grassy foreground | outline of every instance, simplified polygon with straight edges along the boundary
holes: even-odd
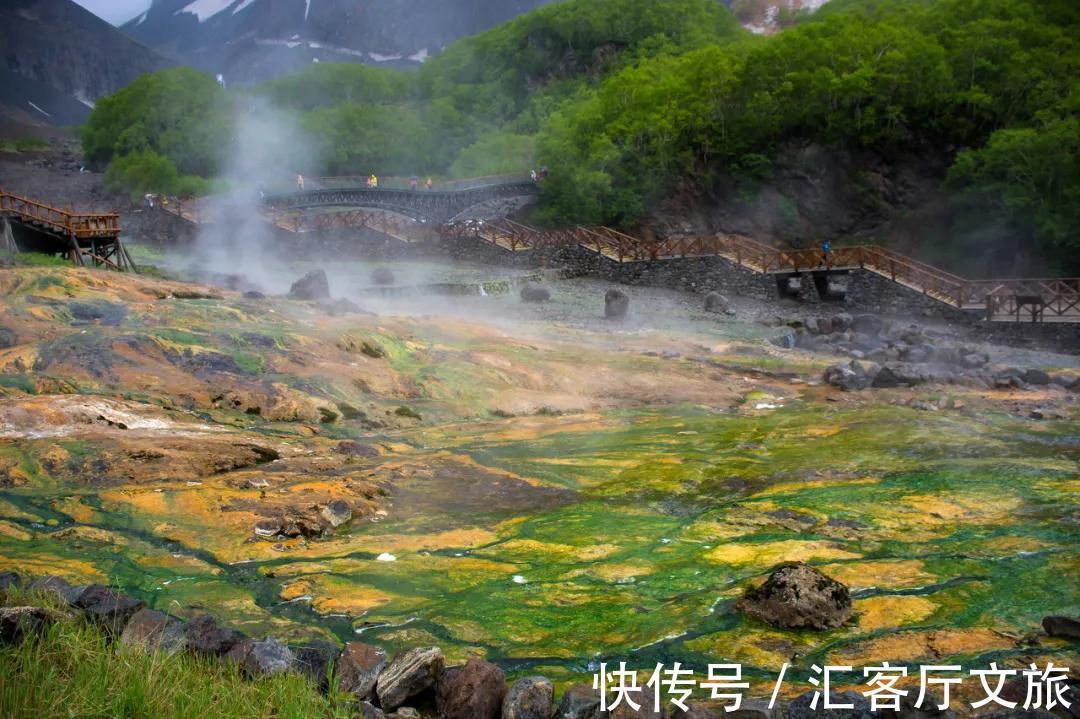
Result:
[[[332,718],[353,716],[345,703],[321,695],[315,687],[300,676],[284,675],[258,681],[245,680],[237,668],[186,654],[171,656],[113,645],[97,628],[77,619],[57,622],[19,646],[0,648],[0,717],[15,719],[26,717],[112,717],[161,719],[199,717],[226,719],[281,717]],[[41,597],[12,594],[3,604],[48,606]]]

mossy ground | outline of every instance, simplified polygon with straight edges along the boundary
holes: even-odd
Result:
[[[311,306],[282,300],[170,299],[171,283],[52,268],[6,272],[0,279],[6,323],[28,340],[0,354],[5,399],[37,419],[55,413],[57,387],[86,398],[124,400],[123,411],[164,423],[163,429],[61,426],[36,438],[15,427],[0,444],[0,468],[9,485],[0,504],[0,567],[112,583],[178,615],[210,609],[249,633],[365,639],[396,649],[434,642],[454,661],[478,653],[520,672],[545,672],[561,682],[587,678],[597,661],[626,659],[641,667],[675,660],[701,668],[709,662],[741,661],[758,688],[787,660],[801,676],[816,663],[916,662],[930,657],[982,664],[1045,657],[1076,664],[1077,649],[1052,640],[1024,643],[1046,613],[1080,614],[1080,584],[1075,571],[1079,445],[1074,421],[1036,423],[1006,412],[994,397],[959,389],[970,409],[929,413],[890,403],[904,391],[837,397],[808,384],[828,358],[776,351],[761,340],[762,329],[748,325],[592,328],[569,320],[587,298],[575,288],[564,291],[567,319],[530,316],[518,327],[446,317],[327,317]],[[856,615],[850,625],[822,634],[779,631],[733,613],[733,599],[780,561],[807,560],[854,587]],[[275,544],[251,541],[250,526],[273,503],[331,496],[347,487],[363,488],[372,513],[322,539]],[[176,448],[165,466],[137,458],[164,441],[162,432],[190,438],[211,457],[238,443],[262,442],[283,454],[271,469],[248,466],[200,474],[197,461]],[[127,310],[87,322],[71,316],[71,301],[120,304]],[[376,445],[379,457],[347,459],[331,450],[340,438]],[[316,411],[343,403],[360,412],[328,422]],[[372,357],[357,348],[375,342],[386,356]]]

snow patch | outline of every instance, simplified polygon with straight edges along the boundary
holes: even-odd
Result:
[[[304,20],[307,22],[310,11],[311,4],[312,0],[306,0],[305,13]]]
[[[41,113],[47,117],[51,117],[51,115],[33,102],[28,100],[28,104],[34,109]]]
[[[256,0],[242,0],[242,2],[232,10],[232,15],[235,15],[245,8],[251,5]]]
[[[428,59],[429,55],[427,47],[422,49],[412,55],[408,56],[408,59],[415,62],[424,62]]]
[[[389,553],[384,552],[376,557],[376,561],[389,562],[396,561],[396,557]]]
[[[383,55],[378,53],[370,52],[368,54],[370,58],[376,62],[384,62],[398,60],[402,59],[402,55],[398,54],[392,55]]]
[[[137,18],[135,22],[135,26],[141,25],[147,18],[149,13],[149,9],[143,13]]]
[[[173,14],[174,16],[183,13],[187,13],[196,15],[200,23],[204,22],[211,17],[227,9],[236,0],[196,0]]]

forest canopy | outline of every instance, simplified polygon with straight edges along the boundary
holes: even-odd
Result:
[[[715,0],[567,0],[537,10],[451,46],[415,71],[323,63],[258,87],[224,92],[211,79],[185,68],[146,76],[99,104],[82,134],[88,158],[134,189],[176,190],[190,177],[210,178],[219,170],[234,108],[256,96],[292,113],[319,149],[310,166],[287,169],[314,174],[473,175],[549,166],[550,176],[543,186],[541,217],[551,223],[634,224],[679,186],[708,190],[722,177],[765,178],[785,143],[799,140],[836,148],[865,148],[887,157],[915,146],[932,148],[948,169],[943,187],[957,207],[991,217],[1075,270],[1080,252],[1080,123],[1078,101],[1080,13],[1070,0],[834,0],[815,13],[791,17],[791,26],[772,37],[758,37],[741,29],[734,16]]]

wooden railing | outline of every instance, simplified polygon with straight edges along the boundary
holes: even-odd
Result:
[[[80,213],[54,207],[0,190],[0,213],[13,217],[25,223],[35,225],[47,231],[77,239],[114,238],[120,234],[119,213]]]

